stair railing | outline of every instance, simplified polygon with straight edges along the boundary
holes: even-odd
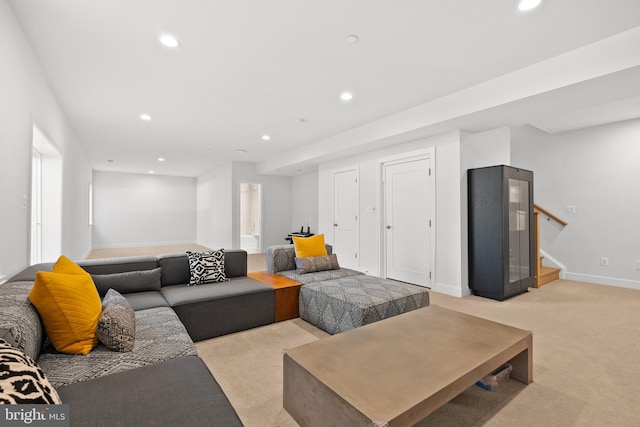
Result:
[[[545,209],[534,203],[534,217],[535,235],[534,250],[537,257],[534,269],[535,284],[534,287],[539,288],[540,286],[540,273],[542,269],[542,259],[540,251],[540,220],[539,215],[542,214],[546,216],[548,221],[553,220],[565,227],[568,223]]]

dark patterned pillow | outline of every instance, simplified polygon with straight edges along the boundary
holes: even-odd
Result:
[[[222,282],[230,280],[225,276],[224,255],[224,249],[220,249],[215,251],[197,252],[187,251],[190,269],[190,281],[189,286],[200,285],[200,284]]]
[[[295,261],[298,274],[303,274],[321,271],[336,270],[340,268],[338,262],[336,253],[331,255],[312,257],[308,257],[302,258],[296,257]]]
[[[136,327],[134,310],[129,302],[119,293],[113,289],[109,289],[102,302],[102,312],[98,321],[97,334],[99,341],[109,349],[120,352],[128,352],[133,350],[135,342],[135,335]]]
[[[61,404],[62,402],[58,394],[48,380],[40,367],[28,356],[12,346],[2,339],[0,339],[0,404]]]

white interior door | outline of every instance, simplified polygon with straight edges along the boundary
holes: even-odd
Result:
[[[358,176],[357,169],[334,173],[334,229],[333,250],[337,255],[340,266],[348,268],[357,268],[359,263],[358,260],[358,215],[359,193]]]
[[[416,160],[384,164],[385,198],[385,242],[386,276],[392,279],[424,286],[430,286],[431,256],[431,206],[432,200],[430,178],[430,157]]]

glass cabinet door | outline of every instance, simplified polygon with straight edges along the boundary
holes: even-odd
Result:
[[[508,196],[509,200],[508,207],[509,252],[509,284],[529,277],[531,273],[530,259],[529,222],[528,201],[529,203],[529,182],[515,179],[508,179]]]

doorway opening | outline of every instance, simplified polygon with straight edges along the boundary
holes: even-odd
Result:
[[[250,253],[260,253],[262,250],[262,233],[261,229],[262,219],[262,185],[258,183],[240,183],[240,248]]]
[[[61,253],[62,196],[62,156],[55,146],[34,123],[32,138],[32,167],[31,200],[30,260],[32,264],[51,261],[55,261]]]

